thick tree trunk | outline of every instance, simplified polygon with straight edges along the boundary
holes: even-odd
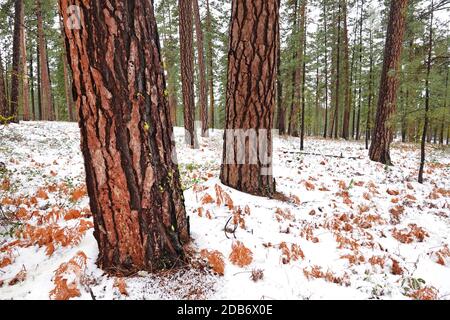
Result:
[[[211,14],[209,0],[206,0],[207,12],[206,22],[206,26],[208,34],[207,45],[207,52],[208,74],[208,83],[209,99],[209,103],[210,117],[209,115],[210,128],[213,129],[215,128],[215,105],[214,82],[214,78],[213,45],[212,38],[213,40],[212,21],[212,16]]]
[[[21,43],[22,41],[21,50],[21,63],[22,85],[22,97],[23,119],[25,121],[30,121],[30,100],[29,91],[30,93],[29,84],[27,60],[26,39],[26,31],[24,25],[22,25],[21,32]]]
[[[199,79],[199,89],[200,111],[200,118],[202,127],[201,134],[202,137],[208,137],[208,100],[207,85],[206,70],[204,48],[204,36],[202,28],[199,5],[197,0],[192,0],[195,20],[196,40],[197,48]]]
[[[20,72],[21,55],[22,37],[21,39],[24,16],[23,0],[15,0],[15,13],[14,24],[13,47],[13,59],[12,64],[11,85],[10,104],[10,108],[9,116],[14,117],[11,121],[15,122],[19,122],[19,94]]]
[[[369,153],[371,160],[385,164],[392,165],[390,154],[390,146],[393,136],[392,122],[392,117],[396,110],[397,96],[397,92],[399,84],[399,66],[401,57],[403,37],[405,29],[405,22],[408,0],[391,1],[390,15],[384,54],[384,61],[380,84],[379,97],[376,117],[376,121]]]
[[[41,0],[36,0],[37,32],[38,30],[38,43],[40,63],[40,91],[41,99],[42,120],[54,120],[53,105],[49,72],[48,63],[48,58],[46,40],[43,24],[42,10],[41,5]]]
[[[4,118],[8,117],[9,114],[8,109],[8,105],[6,88],[5,77],[1,52],[1,47],[0,49],[0,116],[3,116]]]
[[[188,145],[192,148],[198,148],[198,143],[195,130],[195,105],[194,82],[194,62],[193,39],[193,9],[192,0],[178,0],[179,12],[179,28],[180,40],[181,74],[183,98],[184,112],[185,142]]]
[[[65,23],[64,27],[68,57],[73,75],[73,90],[80,121],[82,148],[85,161],[87,185],[95,227],[94,234],[98,242],[100,252],[98,260],[100,267],[112,273],[130,274],[140,270],[154,270],[171,267],[180,263],[184,257],[183,243],[189,241],[189,229],[175,156],[175,146],[171,138],[173,133],[168,106],[165,95],[165,82],[160,53],[160,47],[152,2],[146,0],[126,1],[110,1],[107,7],[97,1],[80,3],[76,0],[59,0],[63,22],[68,20],[67,6],[78,4],[81,10],[81,30],[73,29]]]
[[[276,84],[279,27],[279,0],[232,0],[232,17],[230,31],[226,120],[226,129],[224,143],[223,164],[221,170],[221,181],[226,185],[251,194],[262,196],[272,196],[275,192],[275,181],[272,175],[272,137],[271,133],[276,102]]]
[[[344,0],[342,5],[343,9],[343,44],[344,46],[343,51],[344,53],[343,60],[344,67],[343,78],[344,92],[344,113],[342,133],[342,138],[348,140],[350,135],[350,125],[351,103],[351,88],[349,78],[349,42],[348,38],[347,15],[347,2]]]

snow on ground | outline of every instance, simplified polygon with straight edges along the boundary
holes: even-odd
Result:
[[[200,150],[190,150],[183,145],[183,129],[176,128],[177,151],[188,213],[190,217],[194,257],[191,264],[180,270],[167,271],[156,275],[141,273],[129,278],[121,279],[106,276],[95,264],[98,253],[84,183],[83,163],[79,147],[79,132],[76,124],[31,122],[0,128],[0,162],[5,162],[6,170],[0,168],[0,299],[44,299],[53,298],[98,299],[412,299],[450,299],[450,164],[449,149],[429,146],[425,185],[416,183],[419,153],[415,145],[395,144],[392,153],[394,168],[368,161],[363,143],[307,139],[304,154],[300,154],[297,139],[276,138],[274,171],[280,196],[276,200],[251,196],[223,186],[218,179],[221,157],[222,131],[212,132],[210,138],[201,140]]]

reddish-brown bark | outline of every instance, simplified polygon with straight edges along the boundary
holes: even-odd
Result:
[[[6,118],[9,114],[8,109],[8,104],[7,100],[6,87],[4,75],[4,70],[1,52],[1,47],[0,50],[0,116],[2,116]]]
[[[37,32],[38,30],[38,40],[40,75],[40,100],[42,112],[41,119],[44,120],[54,120],[53,104],[52,97],[50,79],[48,64],[48,59],[46,39],[44,31],[42,12],[41,4],[41,0],[36,0]]]
[[[202,128],[201,133],[202,137],[208,137],[208,100],[207,87],[206,70],[204,50],[204,38],[201,21],[199,5],[197,0],[192,0],[195,20],[196,39],[197,49],[198,64],[199,80],[199,89],[200,111],[200,117]]]
[[[21,38],[24,15],[23,0],[15,0],[15,13],[14,24],[13,47],[11,83],[10,104],[10,108],[9,116],[13,117],[12,122],[19,122],[18,114],[19,104],[19,85],[20,79],[21,47],[22,43]]]
[[[80,121],[82,151],[85,161],[87,187],[95,226],[94,234],[98,242],[100,252],[98,262],[101,267],[107,271],[129,274],[141,270],[153,271],[157,269],[169,268],[180,263],[184,257],[183,243],[189,242],[189,228],[177,166],[175,162],[175,145],[171,138],[173,134],[169,109],[165,95],[166,86],[160,53],[160,47],[152,2],[146,0],[126,1],[119,0],[86,2],[75,0],[59,0],[60,11],[65,22],[68,18],[67,7],[76,4],[81,8],[81,29],[72,29],[69,24],[64,23],[67,53],[73,76],[73,92]]]

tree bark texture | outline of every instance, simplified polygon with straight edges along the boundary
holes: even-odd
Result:
[[[397,95],[399,84],[399,68],[401,56],[408,0],[391,1],[390,15],[387,32],[387,36],[384,53],[384,60],[381,78],[378,103],[375,124],[369,154],[371,160],[385,164],[392,165],[390,154],[390,147],[393,137],[393,130],[392,117],[396,111]]]
[[[82,151],[85,161],[87,187],[95,226],[94,234],[98,242],[100,252],[98,260],[100,267],[112,273],[130,274],[140,270],[153,271],[157,269],[169,268],[180,263],[184,258],[183,244],[189,241],[189,229],[176,159],[175,146],[172,140],[173,128],[170,119],[170,113],[165,94],[166,87],[160,52],[160,47],[152,2],[146,0],[126,1],[99,1],[59,0],[60,10],[64,23],[69,17],[67,9],[71,4],[81,7],[80,29],[72,29],[68,23],[64,24],[67,53],[73,76],[73,91],[79,118]]]

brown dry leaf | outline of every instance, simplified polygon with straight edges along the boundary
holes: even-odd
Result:
[[[224,204],[230,209],[228,210],[232,210],[234,207],[233,201],[228,193],[223,190],[219,185],[217,185],[215,186],[216,198],[216,202],[217,206],[222,206],[220,205]]]
[[[68,300],[75,297],[79,297],[81,293],[78,288],[77,283],[79,283],[81,277],[85,270],[87,261],[87,257],[84,252],[80,251],[68,262],[61,264],[55,272],[54,282],[56,287],[50,291],[50,299],[55,300]],[[74,279],[68,284],[67,276]]]
[[[403,275],[404,271],[400,266],[398,261],[397,261],[393,259],[391,259],[393,263],[392,265],[392,269],[391,270],[392,274],[397,275]]]
[[[10,180],[6,178],[2,181],[1,188],[4,191],[8,191],[10,189],[11,185]]]
[[[71,209],[73,210],[69,210],[64,217],[64,220],[68,221],[69,220],[77,219],[81,217],[81,212],[79,210]]]
[[[203,205],[210,204],[214,203],[214,198],[213,200],[212,196],[207,193],[201,198],[201,204]]]
[[[87,194],[85,188],[83,187],[81,187],[76,189],[71,193],[71,197],[70,198],[72,202],[77,202],[79,200]]]
[[[243,243],[239,241],[236,242],[232,244],[232,251],[229,257],[229,259],[233,264],[238,266],[241,267],[247,266],[251,264],[253,259],[253,254],[251,250],[245,247]]]
[[[308,191],[312,191],[315,190],[315,185],[312,183],[308,181],[305,181],[304,184],[305,186]]]
[[[48,195],[42,188],[38,190],[36,194],[36,198],[43,199],[43,200],[47,200],[48,199]]]
[[[117,288],[121,295],[128,296],[127,286],[125,280],[122,278],[116,278],[114,283],[114,287]]]
[[[222,253],[216,250],[214,251],[209,251],[205,249],[204,248],[201,252],[201,256],[206,259],[208,260],[209,267],[210,266],[213,270],[213,271],[222,276],[224,275],[225,264],[224,261]]]
[[[386,191],[389,195],[393,196],[397,196],[400,195],[400,192],[396,190],[387,189],[387,191]]]

